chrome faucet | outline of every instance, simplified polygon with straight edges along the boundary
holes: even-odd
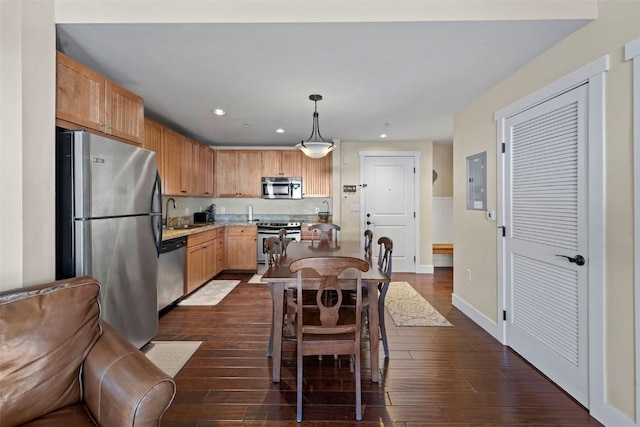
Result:
[[[170,222],[172,218],[170,218],[168,214],[169,210],[169,203],[170,201],[173,202],[173,208],[176,209],[177,207],[175,200],[173,197],[171,197],[167,199],[166,204],[165,214],[166,214],[165,224],[168,228],[170,226]]]

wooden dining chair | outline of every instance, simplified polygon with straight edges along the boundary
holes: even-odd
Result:
[[[267,257],[267,264],[269,267],[276,266],[280,266],[280,260],[282,256],[282,248],[281,241],[279,237],[274,236],[264,239],[263,244],[263,250]]]
[[[269,268],[276,267],[280,267],[282,257],[286,256],[286,246],[288,243],[286,237],[286,230],[281,230],[278,237],[274,236],[264,239],[263,244],[263,248],[266,255],[268,266]],[[290,338],[295,337],[295,321],[297,308],[295,294],[293,289],[287,289],[285,294],[284,317],[283,321],[284,327],[283,334]]]
[[[297,421],[302,422],[303,357],[312,355],[319,356],[326,354],[349,355],[353,358],[353,369],[355,376],[356,410],[356,420],[362,420],[361,395],[361,378],[360,345],[362,290],[361,273],[369,270],[369,264],[361,259],[349,257],[314,257],[295,260],[290,266],[290,272],[297,272],[297,293],[301,296],[307,278],[303,277],[303,270],[310,269],[320,276],[320,282],[316,294],[316,306],[312,309],[306,309],[301,297],[297,301],[297,317],[296,328],[297,350]],[[342,307],[341,282],[337,279],[340,274],[349,269],[355,270],[356,305]],[[329,306],[325,305],[323,295],[328,291],[334,291],[339,297]]]
[[[380,282],[378,285],[379,295],[378,300],[379,328],[384,350],[385,358],[389,358],[389,351],[385,323],[385,307],[384,305],[386,293],[387,293],[392,273],[392,263],[393,243],[392,239],[385,237],[380,237],[377,242],[379,246],[378,265],[385,273],[389,277],[389,281],[385,282]]]
[[[365,230],[364,234],[365,242],[364,249],[366,254],[369,258],[372,256],[373,236],[373,232],[370,230]]]
[[[308,230],[311,231],[312,243],[315,239],[316,231],[320,233],[319,241],[328,240],[338,241],[338,232],[341,229],[339,225],[330,223],[321,223],[319,224],[313,224],[308,227]],[[330,239],[329,232],[330,231],[332,235]]]

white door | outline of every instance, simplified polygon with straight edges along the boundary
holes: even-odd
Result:
[[[416,240],[415,231],[415,161],[413,157],[401,157],[391,156],[387,157],[367,156],[364,160],[364,208],[364,229],[369,228],[374,232],[374,255],[377,255],[377,239],[383,236],[390,237],[394,241],[393,256],[393,272],[415,272],[415,244]]]
[[[587,151],[587,84],[572,90],[505,120],[505,213],[506,235],[505,247],[506,273],[506,336],[507,344],[584,405],[588,406],[588,284]]]

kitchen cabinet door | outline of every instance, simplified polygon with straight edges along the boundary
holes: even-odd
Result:
[[[237,176],[238,189],[239,197],[244,197],[257,198],[261,196],[260,185],[261,187],[261,155],[260,151],[255,151],[242,150],[238,151]]]
[[[243,227],[235,226],[227,228],[225,247],[226,252],[225,257],[225,268],[229,270],[257,270],[257,227]]]
[[[275,177],[280,176],[281,170],[280,166],[281,160],[280,152],[273,150],[266,150],[261,152],[261,161],[262,177]]]
[[[286,150],[281,152],[281,169],[283,176],[288,177],[301,177],[302,164],[302,160],[303,154],[298,150]]]
[[[266,151],[262,151],[262,177],[301,177],[301,152],[297,150],[268,150]]]
[[[217,150],[215,157],[215,177],[216,195],[219,197],[251,197],[255,198],[260,197],[261,165],[261,152],[253,150]]]
[[[185,137],[181,137],[180,146],[181,149],[180,188],[182,195],[198,195],[198,190],[196,184],[196,178],[198,175],[198,158],[199,160],[198,151],[199,143]]]
[[[313,159],[303,155],[302,158],[302,175],[303,197],[307,198],[314,197],[332,197],[332,152],[320,159]]]
[[[219,197],[237,197],[237,192],[236,180],[237,158],[236,151],[224,150],[218,150],[215,157],[216,191],[216,195]]]
[[[137,95],[60,52],[57,52],[56,69],[56,118],[83,128],[90,129],[110,135],[122,140],[139,146],[143,145],[144,118],[143,99]]]
[[[60,119],[102,132],[104,131],[105,82],[105,78],[99,74],[61,53],[57,51],[56,78],[56,117]]]
[[[192,292],[204,283],[205,279],[205,273],[204,269],[206,252],[203,248],[203,243],[187,248],[186,265],[185,290],[185,295],[186,295]]]
[[[224,233],[222,232],[220,236],[215,239],[215,273],[216,275],[222,271],[225,267],[225,244]],[[221,228],[220,231],[224,231]]]
[[[215,269],[216,267],[216,244],[215,240],[211,240],[206,242],[203,246],[204,253],[203,258],[204,266],[203,264],[204,278],[205,283],[216,275],[217,273]]]
[[[144,119],[143,148],[152,151],[156,153],[157,166],[158,172],[163,181],[165,174],[163,160],[164,160],[162,143],[163,145],[163,135],[164,127],[161,125],[148,119]]]
[[[215,189],[214,186],[214,173],[213,175],[214,167],[214,150],[203,144],[198,144],[196,151],[197,151],[197,174],[195,180],[196,193],[200,196],[213,197]]]
[[[109,80],[106,80],[105,87],[106,94],[105,117],[105,133],[130,141],[137,145],[142,145],[143,139],[143,134],[144,112],[143,101],[141,97]]]
[[[165,175],[163,177],[163,194],[168,195],[184,195],[181,191],[182,169],[182,159],[183,155],[182,146],[182,136],[168,128],[165,127],[163,133],[163,167]]]

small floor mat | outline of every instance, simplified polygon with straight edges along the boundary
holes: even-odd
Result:
[[[407,282],[390,282],[388,290],[385,299],[385,307],[391,316],[397,326],[452,326],[446,319]]]
[[[192,306],[196,305],[203,306],[212,306],[216,305],[236,287],[241,282],[237,280],[211,280],[189,296],[178,303],[179,306]]]
[[[188,361],[202,343],[202,341],[152,341],[148,349],[145,353],[146,357],[167,374],[173,378]]]

